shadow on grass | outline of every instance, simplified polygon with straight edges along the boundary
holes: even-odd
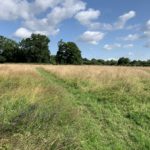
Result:
[[[24,131],[24,129],[26,129],[28,125],[30,120],[29,118],[32,118],[29,116],[33,116],[32,115],[36,109],[37,107],[37,105],[33,104],[31,105],[29,105],[26,107],[14,117],[8,122],[10,123],[5,123],[0,125],[1,126],[0,133],[0,134],[2,137],[10,135],[8,136],[10,136],[14,134],[15,133],[19,133]]]

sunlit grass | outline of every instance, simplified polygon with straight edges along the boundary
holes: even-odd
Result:
[[[25,65],[21,64],[15,65],[8,65],[0,65],[0,143],[1,149],[29,149],[33,150],[50,149],[82,149],[86,150],[103,149],[150,149],[150,95],[150,68],[114,67],[84,66],[60,66],[38,65]]]

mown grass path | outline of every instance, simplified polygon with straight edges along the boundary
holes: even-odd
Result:
[[[88,92],[84,92],[78,87],[77,83],[73,82],[67,82],[67,81],[57,77],[56,75],[47,71],[42,68],[38,68],[37,70],[40,74],[42,77],[46,79],[47,83],[52,84],[59,87],[66,91],[67,95],[72,103],[78,108],[80,114],[79,123],[78,130],[81,130],[81,135],[78,135],[81,141],[80,146],[84,149],[88,150],[95,148],[93,149],[98,149],[100,148],[99,133],[101,131],[101,127],[99,126],[99,122],[96,120],[98,119],[96,115],[95,114],[94,110],[92,110],[92,106],[94,103],[93,99],[97,101],[96,95],[94,95]],[[103,145],[102,143],[102,147],[104,148]],[[93,109],[95,107],[94,105]]]
[[[122,93],[114,89],[101,89],[97,91],[87,90],[83,90],[79,87],[77,82],[64,80],[60,78],[54,74],[48,71],[41,68],[36,69],[44,79],[50,84],[54,84],[62,88],[67,92],[70,97],[70,101],[80,110],[80,120],[79,131],[80,129],[79,135],[81,143],[80,143],[82,148],[87,150],[94,149],[150,149],[150,140],[149,135],[150,125],[149,127],[150,120],[149,111],[144,110],[146,112],[141,111],[135,112],[142,107],[142,95],[136,95],[129,93],[127,89]],[[143,106],[147,103],[149,107],[148,98],[150,97],[146,97],[143,100]],[[81,81],[80,85],[81,84],[88,84]]]

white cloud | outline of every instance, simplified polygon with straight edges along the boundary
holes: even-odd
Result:
[[[141,38],[145,38],[150,39],[150,21],[149,19],[146,23],[146,24],[143,29],[143,35],[141,35]]]
[[[43,10],[43,11],[49,9],[47,8],[52,8],[58,5],[62,0],[35,0],[35,6],[40,9]]]
[[[85,32],[81,35],[80,40],[94,45],[98,44],[100,40],[102,40],[104,38],[105,34],[101,32],[87,31]]]
[[[141,27],[141,24],[136,24],[132,25],[128,25],[126,28],[126,30],[129,30],[140,31]]]
[[[0,6],[0,20],[14,20],[20,18],[21,18],[25,19],[29,17],[29,15],[31,15],[29,11],[30,11],[29,8],[30,10],[30,5],[27,0],[4,0],[6,1],[1,1]]]
[[[148,20],[146,24],[147,30],[150,30],[150,20]]]
[[[126,24],[128,21],[136,16],[136,12],[132,10],[133,11],[130,11],[120,16],[119,16],[117,21],[111,24],[107,23],[99,23],[99,29],[108,30],[117,30],[124,29]],[[129,28],[133,28],[132,24]]]
[[[124,47],[122,48],[131,48],[135,46],[132,44],[126,44],[122,46]]]
[[[32,33],[44,35],[48,35],[48,32],[46,31],[31,31],[23,27],[22,27],[18,29],[17,30],[14,34],[14,36],[21,38],[26,38],[30,37]]]
[[[121,46],[121,44],[117,43],[113,44],[105,44],[103,48],[107,50],[111,50],[120,48]]]
[[[135,45],[131,44],[124,44],[116,43],[114,44],[105,44],[103,48],[106,50],[112,50],[120,48],[124,48],[122,49],[127,48],[131,48]]]
[[[123,29],[128,21],[136,16],[136,12],[132,10],[120,16],[119,16],[117,21],[113,23],[103,23],[96,21],[99,17],[100,17],[101,13],[99,10],[89,9],[88,10],[82,11],[80,11],[80,12],[76,14],[75,18],[83,25],[89,28],[90,29],[97,30],[101,29],[102,30],[118,30]],[[139,25],[131,25],[126,29],[130,29],[136,26],[136,28],[139,28]]]
[[[141,36],[142,39],[147,40],[147,41],[144,46],[144,47],[149,48],[150,48],[150,21],[149,19],[146,23],[145,27],[144,25],[143,34]]]
[[[128,56],[133,56],[135,54],[132,52],[128,52]]]
[[[145,39],[143,40],[148,40],[149,42],[150,38],[150,20],[148,20],[145,25],[142,26],[144,27],[139,30],[141,32],[133,34],[126,35],[128,36],[123,37],[119,38],[125,41],[135,41]],[[148,47],[149,44],[145,44],[145,47]]]
[[[121,38],[122,39],[125,41],[135,41],[139,39],[141,37],[137,34],[130,34],[125,37]]]
[[[80,12],[76,14],[75,19],[77,19],[81,24],[91,28],[93,28],[98,25],[100,24],[97,22],[93,22],[97,19],[98,19],[101,13],[99,10],[95,10],[90,8],[90,9],[84,11],[80,11]]]
[[[33,33],[43,33],[49,35],[56,35],[59,31],[60,30],[58,27],[60,23],[67,19],[71,18],[78,13],[78,12],[86,9],[86,3],[81,0],[34,0],[30,1],[26,0],[3,0],[5,1],[1,1],[0,8],[0,20],[15,20],[20,19],[22,20],[22,24],[27,30],[32,32]],[[20,27],[16,32],[16,33],[20,32]],[[43,18],[42,18],[38,16],[43,16]],[[20,34],[15,34],[16,36]]]
[[[13,19],[11,20],[15,19],[19,18],[18,17],[17,13],[16,13],[18,9],[17,4],[16,6],[16,2],[15,4],[12,0],[4,0],[6,1],[1,1],[0,8],[0,19],[2,20],[6,20]]]
[[[136,12],[134,11],[130,11],[120,16],[116,22],[111,24],[107,23],[101,23],[97,21],[101,14],[100,10],[95,10],[91,8],[87,10],[86,3],[82,0],[31,0],[33,1],[25,0],[1,0],[0,9],[0,20],[15,20],[20,19],[22,22],[22,27],[19,27],[14,34],[17,37],[23,38],[28,37],[33,33],[39,33],[47,35],[54,35],[58,34],[60,30],[59,26],[64,20],[69,19],[74,17],[76,19],[83,25],[87,27],[89,31],[84,32],[81,36],[80,39],[83,41],[93,44],[98,44],[98,42],[104,38],[105,34],[101,32],[90,31],[93,30],[97,29],[110,30],[116,30],[124,28],[124,27],[128,20],[136,16]],[[145,36],[149,35],[150,23],[150,19],[147,23],[146,28],[147,29],[144,33]],[[109,45],[105,45],[109,48],[110,49]]]
[[[112,50],[113,48],[113,46],[108,44],[105,44],[103,48],[107,50]]]
[[[118,21],[115,23],[114,24],[114,28],[117,29],[123,29],[128,20],[129,20],[133,18],[136,16],[136,12],[134,11],[128,11],[130,12],[126,13],[119,17]]]
[[[13,34],[17,37],[22,38],[26,38],[31,36],[32,32],[25,28],[20,28]]]
[[[79,3],[75,3],[75,0],[68,1],[68,0],[63,4],[65,6],[61,7],[63,6],[58,6],[54,8],[53,9],[48,15],[48,23],[49,23],[53,25],[57,25],[61,22],[66,19],[72,18],[75,14],[81,10],[84,10],[85,8],[85,3],[84,3],[80,1],[77,2]],[[71,6],[73,7],[70,7]]]

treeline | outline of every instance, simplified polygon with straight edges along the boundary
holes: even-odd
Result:
[[[53,61],[53,57],[51,57],[51,54],[49,48],[50,39],[47,36],[38,34],[32,34],[31,37],[24,39],[19,42],[17,42],[11,39],[9,39],[3,36],[0,36],[0,62],[3,63],[7,62],[12,63],[50,63]],[[81,52],[75,43],[71,42],[63,42],[62,40],[58,42],[58,49],[57,54],[55,58],[55,63],[60,64],[82,64],[82,61]]]
[[[83,64],[90,65],[105,65],[120,66],[150,66],[150,60],[145,61],[139,60],[134,60],[132,61],[128,58],[123,57],[119,58],[119,60],[109,60],[97,59],[93,59],[89,60],[86,58],[83,59]]]
[[[0,36],[0,63],[40,63],[61,64],[67,64],[82,65],[80,64],[89,65],[114,65],[135,66],[150,66],[150,60],[144,61],[139,60],[135,60],[131,61],[129,58],[125,58],[123,57],[118,60],[111,60],[93,59],[90,60],[86,58],[82,58],[80,49],[78,47],[74,42],[65,42],[61,39],[58,43],[58,50],[56,54],[57,55],[51,55],[49,48],[50,39],[47,36],[38,34],[32,34],[30,38],[23,39],[19,42],[17,42],[11,39],[9,39],[3,36]]]

